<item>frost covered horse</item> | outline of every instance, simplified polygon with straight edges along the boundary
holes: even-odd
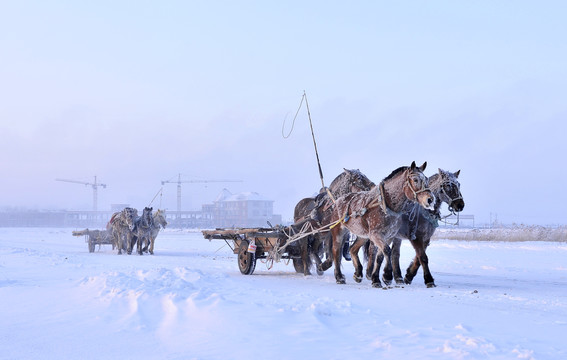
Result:
[[[435,198],[428,187],[428,180],[422,172],[426,167],[426,162],[419,168],[413,161],[410,167],[401,167],[395,170],[391,174],[370,190],[348,194],[337,199],[334,205],[332,219],[334,224],[331,231],[333,240],[332,251],[336,283],[345,284],[345,278],[340,269],[344,236],[344,231],[348,229],[351,233],[360,238],[366,238],[379,248],[386,260],[386,266],[391,276],[391,250],[389,246],[390,241],[398,232],[401,225],[401,217],[403,209],[410,203],[417,203],[424,208],[433,209]],[[372,275],[372,285],[377,288],[382,286],[379,277],[379,268],[377,265]],[[321,266],[322,271],[331,267],[330,261],[326,260]],[[387,285],[392,279],[385,276],[384,280]]]
[[[154,225],[151,207],[145,207],[141,216],[135,219],[134,224],[133,232],[134,236],[131,242],[128,247],[128,254],[131,254],[133,246],[137,241],[137,251],[139,255],[143,254],[142,247],[143,249],[144,244],[151,244],[151,235]]]
[[[161,228],[165,229],[168,224],[166,220],[162,210],[158,209],[157,211],[153,213],[153,227],[151,228],[150,239],[150,243],[145,246],[143,250],[145,252],[149,249],[149,253],[153,255],[154,246],[155,240]]]
[[[324,188],[320,192],[316,197],[304,198],[296,205],[294,212],[294,221],[296,224],[307,220],[314,220],[319,228],[329,225],[331,222],[333,202]],[[309,268],[311,264],[311,256],[314,259],[318,268],[321,263],[321,251],[323,247],[327,254],[327,258],[331,259],[331,238],[330,231],[326,230],[313,235],[305,239],[300,240],[301,248],[301,259],[294,260],[294,265],[299,264],[295,271],[302,272],[306,275],[310,274]],[[329,192],[336,198],[354,192],[369,190],[376,185],[357,169],[349,170],[344,168],[344,171],[333,180],[328,188]],[[322,272],[319,268],[318,272]]]
[[[424,282],[427,287],[435,287],[434,279],[430,272],[426,250],[441,218],[440,209],[442,202],[447,203],[451,212],[459,212],[463,210],[465,205],[460,189],[458,178],[460,171],[453,173],[438,168],[438,172],[429,178],[429,186],[436,199],[433,210],[426,210],[420,207],[413,208],[406,214],[402,214],[402,225],[398,234],[393,240],[392,247],[392,263],[394,280],[399,284],[410,284],[414,278],[420,266],[423,268]],[[414,258],[407,269],[405,277],[402,279],[399,263],[401,238],[409,239],[416,253]],[[353,256],[353,264],[354,264],[359,245],[356,241],[351,249]],[[369,260],[367,270],[367,278],[373,270],[372,264]],[[372,259],[374,248],[370,247],[368,256]],[[378,253],[377,265],[381,263],[382,259]],[[362,266],[357,273],[361,276]]]
[[[118,254],[122,254],[122,250],[127,250],[130,246],[133,234],[132,232],[134,225],[134,221],[137,217],[137,210],[133,208],[127,207],[122,210],[122,211],[114,213],[107,225],[107,230],[113,235],[115,247],[118,249]]]

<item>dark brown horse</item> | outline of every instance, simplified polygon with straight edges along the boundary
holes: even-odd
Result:
[[[411,207],[407,213],[402,215],[402,225],[398,234],[393,240],[392,247],[392,258],[393,276],[397,284],[410,284],[415,276],[420,266],[423,266],[424,282],[427,287],[435,287],[435,283],[430,271],[426,250],[441,218],[440,213],[440,207],[443,202],[448,203],[450,212],[459,212],[463,210],[465,205],[460,189],[458,178],[460,171],[453,173],[439,169],[439,173],[432,175],[429,179],[429,186],[436,199],[433,210],[426,210],[420,207]],[[405,277],[402,278],[399,262],[401,242],[401,238],[409,239],[414,249],[416,254],[408,268]],[[377,260],[368,262],[366,275],[369,279],[373,271],[373,263],[381,264],[383,257],[379,253]],[[362,243],[357,240],[350,249],[354,264],[358,259],[357,253]],[[367,244],[365,256],[372,258],[377,249]],[[359,282],[362,277],[362,265],[355,266],[355,278]]]
[[[428,188],[428,180],[423,173],[427,163],[418,168],[413,161],[410,167],[401,167],[395,170],[378,185],[371,190],[347,194],[337,199],[333,206],[332,221],[334,225],[331,232],[333,240],[332,251],[336,283],[345,284],[345,278],[340,269],[344,239],[343,234],[346,229],[359,238],[366,238],[379,248],[386,260],[386,269],[385,274],[391,273],[391,251],[389,244],[400,228],[402,212],[409,204],[416,203],[427,209],[433,209],[435,198]],[[375,270],[372,275],[372,286],[377,287],[382,287],[379,276],[379,266],[376,265]],[[327,270],[330,266],[328,259],[321,266],[322,270]],[[392,279],[385,276],[384,280],[387,285]]]
[[[333,201],[329,196],[327,189],[322,189],[316,197],[304,198],[296,205],[294,212],[294,220],[295,224],[310,220],[314,221],[315,227],[319,228],[329,225],[331,222]],[[296,271],[302,272],[306,275],[310,275],[311,257],[314,260],[318,269],[318,273],[323,274],[319,268],[323,251],[327,253],[327,258],[331,259],[331,235],[329,229],[300,240],[298,245],[300,248],[301,258],[294,259],[294,264]],[[349,170],[344,168],[344,171],[333,180],[328,188],[334,199],[352,192],[369,190],[376,185],[357,169]]]

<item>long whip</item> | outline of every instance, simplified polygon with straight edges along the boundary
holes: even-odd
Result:
[[[284,138],[288,138],[293,130],[296,119],[304,101],[305,101],[308,116],[315,152],[318,167],[322,188],[325,189],[331,199],[335,204],[335,199],[329,190],[324,183],[324,178],[318,152],[316,141],[313,128],[311,116],[306,93],[305,89],[299,106],[293,121],[291,130],[286,137],[283,132],[285,124],[285,119],[282,128],[282,135]]]

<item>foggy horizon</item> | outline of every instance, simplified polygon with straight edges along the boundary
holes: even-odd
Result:
[[[108,186],[98,189],[98,210],[110,209],[110,204],[126,204],[143,209],[163,187],[163,196],[153,201],[160,209],[177,210],[177,184],[160,184],[181,174],[184,180],[203,181],[229,179],[243,181],[236,183],[182,183],[182,210],[200,210],[201,205],[211,203],[224,187],[233,193],[255,192],[274,203],[274,213],[291,220],[295,203],[318,192],[321,186],[306,110],[302,107],[290,137],[284,140],[281,127],[288,133],[305,89],[307,95],[326,186],[345,169],[359,169],[376,183],[400,166],[427,161],[427,177],[438,170],[461,171],[459,179],[465,204],[462,214],[474,215],[476,224],[488,223],[496,215],[502,224],[565,224],[567,194],[561,190],[566,171],[562,161],[567,151],[565,139],[567,46],[563,38],[567,30],[564,16],[567,5],[560,1],[507,3],[482,1],[472,3],[443,1],[413,4],[362,1],[350,4],[335,1],[289,2],[234,1],[143,3],[129,1],[85,3],[50,0],[5,3],[0,18],[0,99],[0,163],[2,167],[0,208],[92,210],[92,187],[54,180],[63,179],[91,183],[95,180]]]

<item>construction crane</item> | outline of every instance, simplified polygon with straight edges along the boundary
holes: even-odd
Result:
[[[93,192],[93,209],[96,213],[98,206],[98,187],[101,186],[106,189],[107,184],[97,183],[97,176],[94,176],[94,183],[73,180],[63,179],[54,179],[57,181],[68,182],[73,183],[82,184],[86,186],[92,186]]]
[[[167,180],[161,181],[162,186],[163,185],[167,183],[176,183],[177,185],[177,212],[179,213],[181,210],[181,184],[184,183],[202,183],[225,182],[242,182],[242,180],[181,180],[181,174],[178,174],[178,176],[177,181],[171,179]]]

